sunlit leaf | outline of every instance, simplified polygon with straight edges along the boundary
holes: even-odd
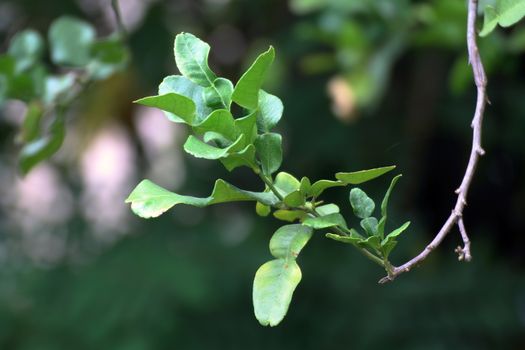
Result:
[[[131,203],[131,207],[134,213],[144,218],[157,217],[174,206],[180,204],[184,204],[198,207],[202,207],[214,204],[237,201],[258,201],[266,205],[275,205],[278,200],[273,194],[265,192],[254,192],[242,190],[220,179],[216,181],[211,196],[203,198],[181,195],[171,192],[155,184],[149,180],[143,180],[132,192],[126,200],[126,203]]]
[[[315,229],[322,229],[336,226],[347,227],[346,222],[344,218],[341,214],[337,213],[334,213],[323,216],[317,217],[310,217],[303,221],[303,225],[305,225]]]
[[[274,217],[280,220],[284,221],[293,222],[298,220],[302,220],[307,217],[307,215],[304,211],[300,210],[286,210],[281,209],[277,210],[273,213]]]
[[[284,225],[276,231],[272,237],[269,244],[271,254],[277,258],[289,259],[291,258],[295,259],[310,239],[312,235],[313,231],[310,227],[306,227],[300,224]]]
[[[8,52],[10,56],[16,58],[16,71],[24,71],[32,66],[42,58],[44,51],[44,41],[39,33],[31,29],[27,29],[17,33],[11,40]]]
[[[256,213],[260,216],[264,217],[268,216],[271,212],[271,207],[267,205],[265,205],[259,202],[257,202],[256,205]]]
[[[239,150],[239,147],[242,142],[243,137],[242,135],[233,143],[229,146],[225,148],[220,148],[207,144],[194,136],[190,135],[185,143],[183,147],[187,153],[192,155],[197,158],[202,158],[212,160],[214,160],[227,157],[230,154]]]
[[[389,166],[387,167],[383,167],[346,173],[344,172],[340,172],[335,175],[336,178],[346,184],[360,184],[369,181],[378,177],[396,168],[393,166]]]
[[[204,98],[208,106],[215,108],[222,108],[229,109],[231,104],[231,99],[234,87],[231,81],[227,79],[223,78],[216,78],[211,86],[205,88],[204,93]]]
[[[260,132],[268,132],[278,123],[282,116],[284,108],[283,104],[280,99],[276,96],[270,94],[261,89],[259,92],[258,102],[259,110],[257,116],[257,127]]]
[[[335,213],[339,213],[340,211],[339,207],[335,204],[331,203],[330,204],[322,205],[316,208],[316,210],[319,215],[323,216]]]
[[[223,109],[219,109],[214,111],[205,119],[201,123],[195,124],[193,128],[195,132],[199,134],[203,134],[208,132],[212,132],[217,133],[223,136],[230,141],[235,141],[236,137],[235,126],[234,119],[230,111]]]
[[[203,87],[207,87],[212,86],[216,78],[215,74],[211,70],[208,65],[208,57],[210,49],[210,46],[206,43],[193,35],[189,33],[181,33],[176,36],[174,48],[175,58],[178,69],[183,75],[195,83]]]
[[[91,46],[95,39],[95,29],[87,22],[71,17],[66,16],[55,20],[51,25],[49,31],[49,38],[51,57],[54,63],[75,66],[83,66],[88,64],[91,58]]]
[[[243,146],[254,143],[257,135],[256,122],[256,115],[254,111],[253,113],[241,118],[235,119],[235,128],[237,136],[244,135],[244,140]]]
[[[273,61],[275,56],[274,48],[270,47],[266,52],[262,53],[241,77],[236,85],[232,96],[232,100],[241,106],[251,110],[258,109],[259,92],[267,72]]]
[[[489,5],[485,7],[485,17],[483,27],[480,33],[481,36],[485,36],[492,32],[498,23],[501,27],[509,27],[521,20],[525,15],[525,0],[498,0],[495,7]]]
[[[191,125],[194,123],[196,107],[193,101],[185,96],[174,93],[167,93],[167,94],[145,97],[135,101],[134,102],[145,106],[158,108],[169,113],[167,115],[170,120],[176,122],[182,122]]]
[[[298,190],[300,187],[300,182],[293,176],[292,175],[285,172],[281,172],[279,173],[278,173],[275,179],[274,185],[283,196],[285,196],[294,191]]]
[[[292,208],[301,206],[305,203],[305,199],[304,195],[299,191],[301,190],[296,190],[287,194],[284,198],[283,202],[288,206]]]
[[[375,204],[371,198],[369,198],[365,192],[358,188],[353,188],[350,192],[349,200],[354,212],[356,216],[362,219],[369,217],[373,212],[375,208]]]
[[[256,166],[255,153],[256,153],[254,145],[250,144],[243,149],[237,152],[233,152],[229,153],[226,157],[220,159],[221,162],[225,167],[228,171],[231,171],[238,167],[244,166],[248,167],[252,169],[256,169],[257,165]]]

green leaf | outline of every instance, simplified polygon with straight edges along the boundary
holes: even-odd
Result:
[[[270,175],[278,170],[281,165],[283,157],[282,152],[282,139],[281,135],[274,133],[266,133],[258,136],[255,140],[255,145],[258,156],[260,160],[263,174]]]
[[[369,198],[365,192],[358,188],[353,188],[350,192],[349,200],[352,207],[355,215],[360,218],[363,219],[371,216],[375,208],[375,204],[371,198]]]
[[[300,187],[300,182],[292,175],[285,172],[279,172],[276,177],[274,184],[277,189],[281,194],[284,197],[290,193],[299,189]]]
[[[178,123],[182,122],[190,125],[194,124],[196,107],[193,101],[185,96],[174,93],[167,93],[167,94],[145,97],[135,101],[134,102],[145,106],[158,108],[169,113],[167,115],[170,120]]]
[[[238,167],[242,166],[246,166],[252,169],[256,169],[257,165],[255,159],[255,147],[251,144],[240,151],[231,153],[226,157],[220,159],[221,162],[225,167],[228,171],[231,171]]]
[[[508,27],[520,21],[525,15],[525,0],[497,0],[495,8],[489,5],[485,7],[485,17],[483,27],[480,36],[485,36],[492,32],[498,23],[501,27]]]
[[[244,145],[252,144],[255,140],[257,135],[256,122],[256,113],[254,112],[244,117],[235,120],[235,126],[237,137],[244,134]]]
[[[271,212],[271,207],[263,204],[259,202],[257,202],[256,205],[256,212],[259,216],[264,217],[268,216]]]
[[[276,96],[270,94],[261,89],[259,92],[258,102],[259,110],[257,116],[257,127],[260,132],[268,132],[278,123],[282,116],[284,108],[282,101]]]
[[[126,203],[131,203],[131,208],[136,215],[145,218],[157,217],[175,205],[182,204],[200,207],[204,207],[209,205],[227,202],[242,201],[258,201],[269,206],[277,204],[278,200],[273,194],[264,192],[254,192],[242,190],[220,179],[215,182],[212,194],[208,197],[203,198],[181,195],[171,192],[155,184],[149,180],[143,180],[132,192],[126,200]]]
[[[194,131],[199,134],[203,134],[207,132],[212,132],[217,133],[223,136],[230,141],[235,141],[236,137],[235,124],[234,119],[230,111],[223,109],[219,109],[212,112],[208,117],[198,124],[194,125]]]
[[[322,229],[336,226],[347,227],[346,222],[342,215],[338,213],[329,214],[324,216],[316,217],[310,217],[303,221],[303,225],[308,226],[314,229]]]
[[[212,86],[216,78],[215,74],[211,70],[208,65],[208,59],[210,48],[208,44],[191,34],[187,33],[181,33],[176,36],[174,48],[175,58],[178,69],[183,75],[195,83],[203,87],[207,87]]]
[[[308,196],[311,188],[311,184],[310,180],[306,177],[302,177],[300,183],[300,187],[299,189],[301,193],[302,193],[304,197]]]
[[[369,218],[362,219],[360,223],[360,225],[365,231],[369,236],[376,235],[378,234],[378,220],[374,217],[367,217]]]
[[[57,152],[63,142],[65,135],[65,129],[62,115],[57,115],[50,127],[49,132],[46,136],[37,139],[24,145],[20,153],[20,157],[19,164],[22,174],[26,175],[33,167],[42,161],[47,159]]]
[[[308,216],[307,215],[304,211],[300,210],[284,210],[281,209],[277,210],[273,213],[274,217],[280,220],[291,222],[304,219]]]
[[[381,238],[377,236],[370,236],[369,238],[363,239],[358,242],[358,245],[362,247],[367,247],[371,248],[375,250],[379,250],[381,247]]]
[[[205,119],[212,111],[212,109],[206,105],[204,98],[204,88],[196,84],[185,77],[178,75],[173,75],[165,78],[159,86],[158,95],[163,95],[169,93],[174,93],[185,96],[193,101],[196,107],[196,114],[195,123],[198,123]],[[165,113],[169,119],[177,119],[178,117],[170,113]]]
[[[283,226],[276,231],[272,237],[269,244],[271,254],[276,258],[289,259],[295,259],[310,239],[313,233],[313,230],[300,224],[292,224]]]
[[[288,206],[294,208],[292,207],[297,207],[301,206],[305,203],[305,199],[304,195],[299,191],[301,190],[295,190],[285,196],[283,202]]]
[[[20,138],[22,142],[27,143],[33,141],[38,137],[40,130],[40,122],[43,115],[44,111],[42,107],[39,103],[33,103],[29,104],[27,110],[21,130]]]
[[[255,316],[262,326],[277,326],[283,319],[287,312],[294,292],[302,277],[301,271],[295,260],[276,259],[265,263],[257,270],[254,281],[253,288],[253,303]]]
[[[16,59],[16,69],[18,72],[26,70],[37,63],[42,57],[44,52],[44,41],[39,33],[31,29],[27,29],[17,33],[12,39],[8,51],[9,55]]]
[[[398,181],[402,176],[401,174],[393,178],[381,204],[381,215],[384,217],[388,216],[387,215],[387,208],[389,199],[392,191]]]
[[[231,99],[239,105],[250,110],[254,110],[258,108],[259,92],[268,69],[274,60],[275,55],[274,48],[270,46],[270,48],[259,56],[252,65],[240,78],[236,85]]]
[[[498,23],[499,17],[499,15],[494,7],[487,5],[485,8],[484,17],[484,21],[482,29],[479,35],[483,37],[486,36],[493,31],[496,27]]]
[[[255,276],[253,288],[253,300],[255,316],[262,325],[267,325],[274,326],[281,322],[288,310],[294,291],[301,279],[301,271],[295,260],[298,255],[312,236],[313,229],[298,224],[283,226],[275,232],[270,241],[270,250],[273,256],[277,258],[262,265],[258,270]]]
[[[93,79],[105,79],[117,72],[122,70],[126,67],[129,60],[129,53],[126,47],[118,37],[109,37],[107,38],[101,39],[93,43],[91,51],[92,59],[87,69]]]
[[[346,184],[360,184],[369,181],[378,177],[394,169],[396,166],[387,166],[389,167],[384,167],[365,170],[353,172],[346,173],[342,172],[337,173],[335,177],[339,180]]]
[[[390,233],[382,240],[381,245],[381,246],[385,246],[389,244],[392,241],[396,240],[396,238],[408,228],[410,224],[410,221],[406,222],[400,227],[396,229]]]
[[[330,203],[330,204],[323,205],[316,208],[317,213],[323,216],[335,213],[339,213],[340,211],[339,207],[335,204]]]
[[[309,195],[310,195],[315,198],[319,197],[324,191],[325,190],[332,187],[336,187],[345,186],[346,184],[340,181],[324,180],[319,180],[312,184]]]
[[[51,58],[54,63],[60,65],[62,64],[74,66],[83,66],[88,64],[91,58],[91,47],[95,38],[95,31],[89,23],[75,18],[66,16],[55,20],[51,25],[49,31],[49,38],[51,54]]]
[[[200,140],[194,136],[190,135],[184,145],[184,149],[187,153],[192,155],[197,158],[202,158],[210,160],[215,160],[225,158],[230,154],[234,152],[238,151],[239,146],[242,142],[244,136],[241,135],[234,143],[229,146],[225,148],[220,148],[209,145]]]
[[[230,80],[223,78],[218,78],[214,80],[213,85],[205,88],[204,93],[204,98],[208,106],[215,108],[221,108],[230,109],[232,93],[234,88],[232,83]]]

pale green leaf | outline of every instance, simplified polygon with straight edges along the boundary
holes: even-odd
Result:
[[[324,191],[325,190],[332,187],[336,187],[345,186],[346,184],[340,181],[324,180],[319,180],[312,184],[309,195],[313,196],[315,198],[319,197]]]
[[[525,0],[497,0],[495,8],[489,5],[485,7],[485,15],[483,27],[480,33],[481,36],[485,36],[492,32],[498,23],[501,27],[508,27],[513,25],[522,19],[525,15]]]
[[[83,66],[88,64],[91,58],[91,46],[95,39],[95,29],[87,22],[71,17],[66,16],[55,20],[51,25],[49,31],[49,41],[52,61],[56,64],[62,64],[74,66]]]
[[[360,184],[369,181],[378,177],[394,169],[396,166],[387,166],[389,167],[384,167],[365,170],[353,172],[346,173],[342,172],[337,173],[335,177],[339,180],[346,184]]]
[[[259,202],[257,202],[256,205],[256,213],[260,216],[264,217],[268,216],[271,212],[271,207],[266,205]]]
[[[253,112],[248,115],[244,117],[236,119],[234,123],[237,137],[244,134],[244,146],[250,144],[254,143],[257,135],[256,120],[256,114],[257,113]]]
[[[277,189],[283,197],[294,191],[299,190],[300,186],[300,182],[292,175],[285,172],[279,172],[276,177],[274,184]]]
[[[360,221],[360,225],[365,231],[369,236],[376,235],[377,235],[378,231],[378,220],[374,217],[370,217],[363,219]]]
[[[210,47],[208,44],[191,34],[187,33],[181,33],[176,36],[174,48],[175,58],[178,69],[183,75],[195,83],[203,87],[207,87],[212,86],[216,78],[215,74],[211,70],[208,65],[208,58]]]
[[[243,166],[248,167],[252,169],[256,169],[257,167],[255,157],[255,153],[256,153],[254,145],[250,144],[240,151],[231,153],[227,156],[220,159],[221,162],[225,167],[228,171],[231,171],[238,167]]]
[[[234,119],[230,111],[223,109],[219,109],[214,111],[205,119],[199,123],[194,125],[193,130],[198,134],[204,134],[208,132],[213,132],[224,136],[227,140],[231,141],[235,141],[236,137],[235,126]]]
[[[327,233],[325,236],[328,238],[344,243],[349,244],[356,245],[363,240],[361,236],[353,234],[352,234],[348,236],[343,236],[331,233]]]
[[[261,54],[247,71],[240,78],[236,85],[232,96],[232,100],[241,106],[250,110],[254,110],[258,108],[259,93],[266,74],[274,59],[275,55],[274,48],[270,47],[267,51]]]
[[[369,198],[365,192],[358,188],[353,188],[350,192],[349,200],[351,205],[353,209],[354,214],[358,217],[362,219],[369,217],[373,212],[375,208],[375,204],[371,198]]]
[[[292,208],[301,206],[305,203],[305,199],[304,195],[299,191],[301,190],[296,190],[292,192],[291,192],[285,196],[283,201],[287,206]]]
[[[74,74],[67,74],[59,76],[47,76],[45,83],[44,93],[42,97],[43,101],[46,105],[51,105],[55,104],[58,100],[62,99],[70,93],[72,88],[75,83],[75,78]]]
[[[266,175],[270,175],[278,170],[281,165],[283,157],[282,152],[282,139],[281,135],[274,133],[266,133],[258,136],[255,140],[255,145],[258,157],[261,163],[262,172]]]
[[[280,220],[285,221],[292,222],[305,219],[307,215],[304,211],[300,210],[286,210],[281,209],[277,210],[273,213],[274,217]]]
[[[485,7],[484,17],[484,21],[482,29],[479,35],[483,37],[486,36],[493,31],[496,27],[498,23],[499,17],[499,15],[494,7],[493,7],[489,5]]]
[[[269,244],[271,254],[276,258],[291,259],[295,259],[310,239],[314,231],[309,227],[304,226],[300,224],[292,224],[283,226],[274,233]]]
[[[311,184],[310,180],[306,177],[302,177],[300,181],[300,187],[299,189],[300,191],[305,197],[308,196],[311,188]]]
[[[16,69],[18,72],[26,70],[32,66],[42,58],[44,51],[44,41],[39,33],[31,29],[27,29],[17,33],[11,40],[8,52],[10,56],[16,58]]]
[[[221,108],[230,109],[232,93],[234,88],[232,83],[230,80],[223,78],[216,78],[211,86],[205,88],[204,93],[204,98],[208,106],[215,108]]]
[[[253,290],[253,303],[255,316],[262,326],[275,326],[282,321],[287,312],[294,292],[302,277],[301,271],[295,260],[275,259],[264,264],[257,270],[254,281]]]
[[[278,123],[282,116],[284,108],[282,101],[276,96],[270,94],[261,89],[259,93],[258,103],[259,109],[257,116],[257,127],[260,132],[268,132]]]
[[[206,105],[204,98],[204,88],[196,84],[185,77],[178,75],[166,76],[159,86],[158,91],[158,95],[163,95],[169,93],[176,93],[184,96],[190,99],[195,103],[196,109],[196,114],[195,123],[198,123],[205,119],[212,111],[212,109]],[[169,119],[176,119],[178,117],[170,113],[165,113]]]
[[[337,226],[343,227],[347,228],[346,222],[342,215],[338,213],[329,214],[324,216],[316,217],[310,217],[303,221],[303,225],[308,226],[315,229],[322,229]]]
[[[258,201],[266,205],[274,205],[279,201],[272,193],[244,191],[220,179],[216,181],[211,196],[203,198],[181,195],[171,192],[155,184],[149,180],[143,180],[133,191],[126,200],[126,203],[131,203],[131,208],[135,214],[144,218],[157,217],[175,205],[182,204],[200,207],[226,202],[243,201]]]
[[[174,122],[182,122],[190,125],[194,124],[196,107],[193,101],[185,96],[174,93],[166,93],[168,94],[145,97],[135,101],[134,102],[145,106],[157,108],[169,113],[167,115],[170,120]],[[173,118],[174,115],[177,118]]]
[[[335,204],[331,203],[330,204],[322,205],[316,208],[316,210],[319,215],[323,216],[335,213],[339,213],[340,211],[339,207]]]
[[[210,160],[214,160],[223,158],[227,157],[231,153],[233,153],[239,150],[239,146],[242,142],[243,137],[242,135],[233,143],[229,146],[225,148],[219,148],[205,143],[199,139],[192,135],[190,135],[185,143],[183,147],[187,153],[192,155],[197,158],[202,158]]]

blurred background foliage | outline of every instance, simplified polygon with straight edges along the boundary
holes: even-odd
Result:
[[[448,214],[468,157],[475,92],[465,50],[466,3],[458,0],[173,0],[120,0],[120,5],[128,33],[131,63],[127,70],[90,86],[68,112],[66,140],[58,154],[23,177],[18,174],[16,137],[26,108],[20,101],[9,101],[0,112],[0,349],[9,349],[295,349],[523,349],[525,345],[525,214],[525,105],[524,24],[505,31],[500,29],[478,42],[489,76],[489,105],[484,130],[485,155],[472,186],[465,219],[473,244],[474,259],[470,264],[458,263],[452,249],[461,242],[454,232],[422,267],[383,287],[375,283],[384,273],[350,248],[316,236],[302,254],[303,278],[286,319],[277,329],[262,328],[254,318],[251,303],[251,285],[256,268],[269,258],[266,245],[279,222],[255,216],[251,204],[223,205],[205,209],[179,207],[158,219],[146,221],[133,217],[123,201],[138,180],[145,177],[180,193],[208,196],[215,178],[222,177],[245,189],[257,189],[258,179],[243,169],[229,174],[218,164],[190,158],[179,150],[186,130],[165,120],[162,112],[134,105],[130,101],[154,93],[163,76],[175,73],[172,48],[175,33],[190,31],[212,44],[211,63],[216,73],[236,80],[258,52],[272,43],[278,55],[265,89],[283,98],[286,114],[278,127],[285,137],[284,170],[314,179],[331,177],[334,172],[396,164],[404,176],[392,201],[393,217],[414,222],[391,259],[399,264],[423,248]],[[52,21],[62,15],[76,16],[95,25],[99,38],[112,33],[116,27],[109,0],[1,0],[0,5],[0,51],[5,52],[15,32],[31,27],[44,34]],[[386,177],[366,185],[366,191],[378,197],[390,182]],[[348,211],[347,192],[335,189],[326,194]]]

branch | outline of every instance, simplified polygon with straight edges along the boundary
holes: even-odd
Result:
[[[472,66],[475,84],[477,88],[477,101],[473,119],[471,125],[473,130],[472,145],[470,156],[464,176],[458,189],[456,190],[457,198],[455,205],[451,213],[439,231],[434,238],[425,248],[421,253],[404,264],[398,267],[394,267],[388,276],[381,279],[378,283],[385,283],[393,280],[402,273],[409,271],[423,261],[433,250],[437,248],[454,226],[458,226],[464,244],[463,248],[459,247],[455,250],[459,255],[459,260],[471,261],[470,245],[470,241],[467,235],[463,220],[463,211],[466,204],[467,195],[480,157],[485,153],[481,145],[482,126],[483,116],[487,99],[486,94],[486,90],[487,80],[479,52],[476,40],[476,32],[475,28],[478,4],[478,0],[468,0],[468,7],[467,36],[467,43],[469,62]]]

